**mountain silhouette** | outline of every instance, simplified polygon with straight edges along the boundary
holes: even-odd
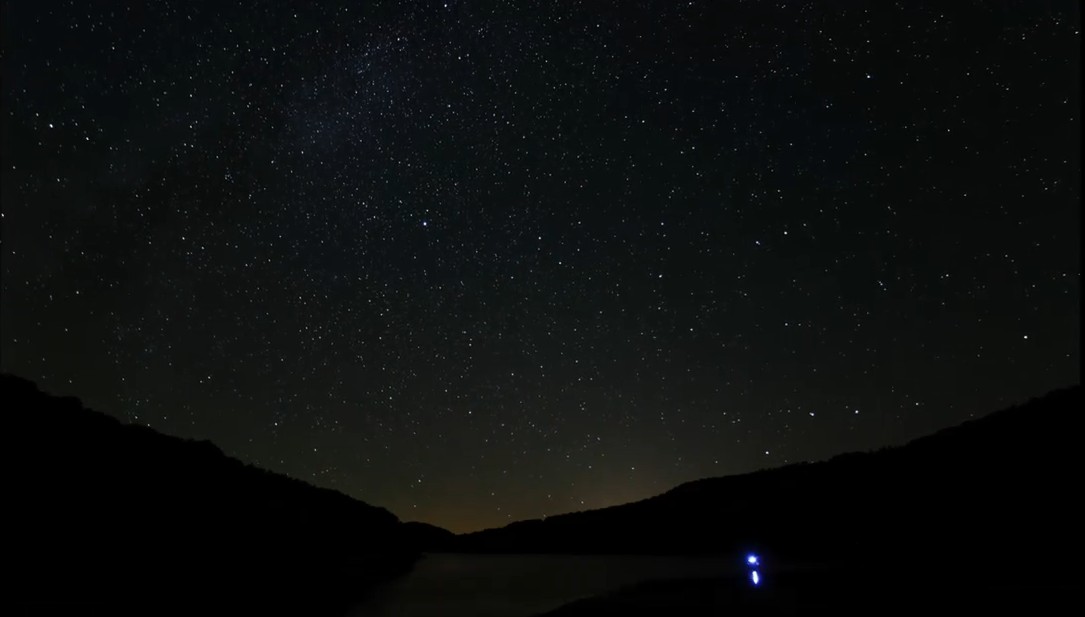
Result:
[[[412,541],[412,545],[425,552],[444,552],[454,548],[457,535],[450,531],[434,525],[422,522],[407,522],[403,524]]]
[[[796,606],[837,606],[844,570],[866,590],[862,606],[882,611],[884,597],[924,586],[930,599],[947,588],[972,589],[978,580],[988,587],[1079,585],[1081,547],[1077,415],[1083,404],[1078,385],[899,446],[741,475],[688,482],[656,497],[615,507],[555,516],[458,536],[426,523],[402,523],[388,510],[226,457],[214,444],[168,436],[85,408],[77,398],[49,396],[25,379],[0,374],[8,480],[5,553],[13,567],[8,579],[17,604],[32,614],[57,608],[87,614],[336,614],[357,601],[368,588],[408,572],[423,551],[596,554],[741,554],[752,550],[764,557],[766,577],[809,599]],[[611,598],[587,600],[555,614],[627,614],[631,605],[648,614],[682,601],[712,605],[765,609],[738,587],[688,581],[642,587]],[[986,595],[993,610],[1002,596]],[[974,595],[957,593],[960,602],[971,602]]]
[[[706,479],[683,484],[661,495],[630,504],[515,523],[456,537],[454,548],[464,552],[677,554],[761,552],[777,563],[814,563],[913,571],[940,568],[967,576],[1012,583],[1071,579],[1081,554],[1080,458],[1076,416],[1082,408],[1082,388],[1075,386],[902,445],[873,452],[841,455],[824,462],[799,464],[737,476]]]
[[[210,442],[175,438],[84,408],[79,399],[45,395],[31,382],[5,374],[1,378],[9,483],[6,555],[17,567],[13,588],[24,607],[75,606],[111,615],[120,612],[151,614],[208,612],[209,606],[269,614],[298,604],[309,614],[339,611],[371,584],[407,572],[419,555],[416,535],[387,510],[362,503],[343,494],[248,465],[226,456]]]

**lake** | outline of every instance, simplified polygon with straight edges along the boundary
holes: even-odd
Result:
[[[725,557],[517,555],[430,554],[423,556],[408,575],[383,585],[349,614],[353,616],[442,617],[519,617],[539,614],[578,599],[598,595],[638,582],[658,579],[714,577],[741,573],[744,564],[736,563],[733,555]]]

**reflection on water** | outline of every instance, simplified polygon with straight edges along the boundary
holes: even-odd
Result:
[[[601,594],[637,582],[656,579],[734,575],[742,567],[731,557],[582,556],[432,554],[422,558],[407,576],[383,586],[350,614],[358,616],[443,617],[514,617],[534,615],[550,610],[577,599]]]

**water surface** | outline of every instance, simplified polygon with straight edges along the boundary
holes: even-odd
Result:
[[[539,614],[578,599],[605,593],[626,585],[648,580],[674,578],[711,577],[736,574],[742,570],[742,564],[736,564],[732,557],[506,555],[431,554],[423,557],[409,574],[377,589],[368,600],[356,607],[351,615],[385,617],[519,617]]]

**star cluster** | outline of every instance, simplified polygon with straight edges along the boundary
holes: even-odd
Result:
[[[166,2],[149,3],[3,2],[2,365],[54,392],[79,395],[92,406],[173,434],[210,439],[232,455],[457,531],[642,498],[686,481],[889,445],[1078,380],[1080,291],[1080,6],[1074,2],[773,3],[769,2]]]

